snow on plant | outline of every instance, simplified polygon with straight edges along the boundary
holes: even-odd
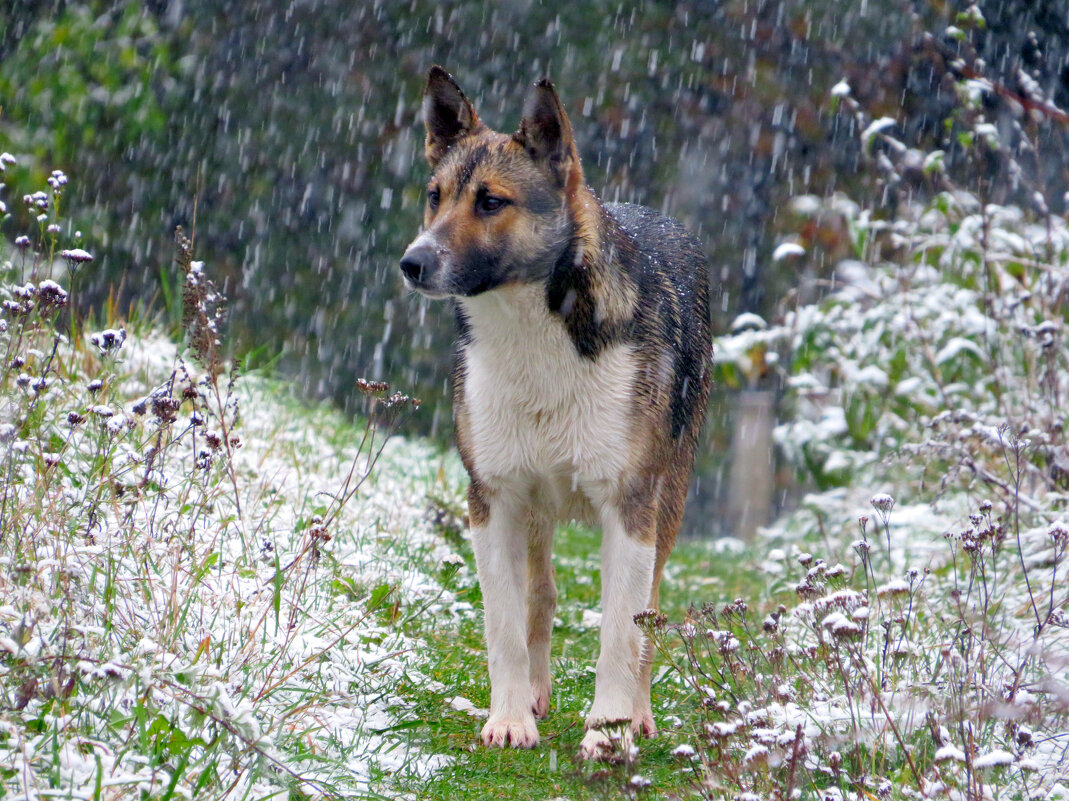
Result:
[[[1069,225],[1034,199],[1029,210],[989,202],[986,178],[972,193],[953,183],[939,158],[923,157],[892,138],[893,125],[883,119],[870,124],[858,109],[858,127],[889,191],[901,192],[896,218],[886,220],[840,196],[798,198],[795,211],[816,224],[833,218],[850,231],[855,252],[836,266],[831,290],[821,302],[787,311],[779,325],[745,327],[716,345],[720,379],[736,387],[760,371],[780,370],[786,414],[775,435],[783,458],[816,492],[765,533],[771,553],[761,566],[773,583],[756,611],[745,601],[696,608],[682,625],[649,615],[642,622],[653,642],[702,700],[700,724],[692,730],[707,781],[764,797],[809,793],[831,797],[1041,797],[1064,790],[1069,771],[1069,592],[1065,522],[1069,504],[1069,348]],[[939,190],[924,204],[903,189],[903,171],[913,163],[939,165],[928,177]],[[1006,145],[988,135],[976,110],[967,118],[976,134],[960,140],[980,161]]]
[[[176,260],[185,275],[185,353],[141,324],[117,324],[76,336],[68,282],[94,258],[81,248],[59,250],[58,198],[67,177],[53,172],[50,191],[28,196],[47,218],[34,241],[20,239],[3,264],[0,299],[0,784],[24,799],[71,793],[107,798],[269,796],[287,787],[303,794],[349,794],[365,788],[383,741],[368,730],[388,727],[390,690],[381,670],[412,646],[392,625],[399,612],[398,589],[411,599],[443,597],[432,570],[419,575],[409,554],[402,560],[370,550],[383,525],[426,528],[404,482],[371,476],[381,458],[402,476],[424,469],[431,456],[417,445],[389,446],[389,432],[416,401],[376,383],[363,386],[370,412],[361,440],[339,443],[299,419],[258,411],[275,390],[257,379],[241,379],[224,361],[220,336],[221,298],[180,232]]]

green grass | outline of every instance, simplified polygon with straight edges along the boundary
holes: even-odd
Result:
[[[477,584],[470,581],[457,589],[457,599],[470,602],[477,612],[445,620],[420,619],[416,626],[429,647],[425,672],[445,689],[429,693],[423,685],[401,686],[399,693],[412,703],[404,713],[411,726],[405,731],[423,750],[449,757],[452,761],[429,782],[418,778],[384,779],[386,785],[432,801],[492,798],[553,798],[586,799],[636,797],[664,798],[694,790],[695,780],[687,759],[672,755],[673,749],[688,737],[672,728],[672,720],[693,714],[696,704],[693,694],[659,659],[654,668],[653,704],[660,731],[656,737],[637,741],[641,752],[633,764],[586,763],[576,757],[584,732],[583,721],[594,693],[594,668],[599,646],[598,627],[583,624],[583,611],[599,609],[599,533],[574,524],[558,530],[554,546],[559,599],[553,638],[553,695],[549,717],[539,722],[541,742],[535,750],[494,749],[482,747],[478,734],[485,720],[454,708],[447,702],[458,695],[483,710],[489,705],[489,684],[482,630],[481,599]],[[754,595],[761,587],[756,573],[742,568],[749,556],[715,551],[709,542],[685,541],[676,545],[662,589],[662,610],[673,620],[682,619],[693,602],[727,602],[737,597]],[[645,790],[629,784],[636,773],[651,781]],[[473,573],[475,568],[469,547],[461,551]]]

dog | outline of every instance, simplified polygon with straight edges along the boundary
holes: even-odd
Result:
[[[655,734],[650,693],[652,649],[633,619],[643,610],[657,608],[663,567],[677,537],[710,386],[711,347],[708,302],[708,268],[700,243],[673,220],[643,206],[600,202],[585,182],[569,119],[550,80],[540,80],[529,94],[516,134],[490,131],[449,73],[435,65],[429,72],[422,108],[426,132],[425,155],[430,167],[423,230],[406,250],[399,264],[407,287],[431,298],[454,298],[457,328],[452,391],[457,445],[470,479],[468,497],[471,537],[483,596],[491,701],[481,740],[488,746],[532,748],[540,741],[536,720],[548,714],[551,693],[550,639],[557,598],[551,550],[556,522],[574,519],[601,526],[601,639],[594,694],[579,752],[586,758],[608,758],[618,746],[611,735],[618,727],[629,745],[632,733]]]

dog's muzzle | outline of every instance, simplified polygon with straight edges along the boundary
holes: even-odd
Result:
[[[400,263],[400,268],[407,281],[416,289],[429,289],[440,266],[437,248],[428,243],[414,245],[409,248],[402,257]]]

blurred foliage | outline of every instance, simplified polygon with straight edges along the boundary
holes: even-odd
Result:
[[[104,253],[85,301],[122,279],[122,298],[152,296],[168,272],[172,230],[181,223],[218,267],[232,300],[232,334],[243,350],[283,352],[278,365],[317,395],[355,404],[355,377],[385,378],[424,399],[429,410],[417,424],[440,436],[450,429],[447,396],[451,309],[404,294],[395,262],[419,227],[426,167],[422,160],[421,90],[430,63],[450,69],[492,128],[516,127],[527,86],[544,74],[552,76],[573,119],[588,180],[604,199],[642,202],[671,213],[703,238],[711,263],[715,326],[721,331],[743,310],[775,318],[786,304],[814,299],[794,290],[802,283],[814,288],[855,245],[840,218],[810,219],[790,212],[789,197],[842,191],[892,217],[902,196],[939,190],[929,173],[917,170],[891,189],[875,180],[882,144],[865,153],[854,114],[845,113],[829,92],[842,79],[872,118],[891,117],[896,137],[909,147],[943,148],[947,172],[978,170],[998,202],[1015,202],[1040,192],[1056,213],[1069,186],[1063,122],[1026,101],[1035,88],[1058,104],[1068,100],[1066,3],[980,2],[978,16],[964,0],[700,0],[623,4],[608,0],[585,3],[300,0],[276,5],[229,0],[84,0],[77,2],[16,2],[0,26],[0,147],[25,157],[7,178],[12,197],[58,166],[79,177],[73,192],[88,243]],[[955,128],[962,75],[986,76],[1001,89],[979,99],[993,123],[1026,113],[1025,133],[1005,143],[1014,160],[992,155],[981,165]],[[714,397],[704,471],[710,475],[726,438],[725,400]],[[773,261],[770,253],[788,231],[808,250],[805,258]]]

